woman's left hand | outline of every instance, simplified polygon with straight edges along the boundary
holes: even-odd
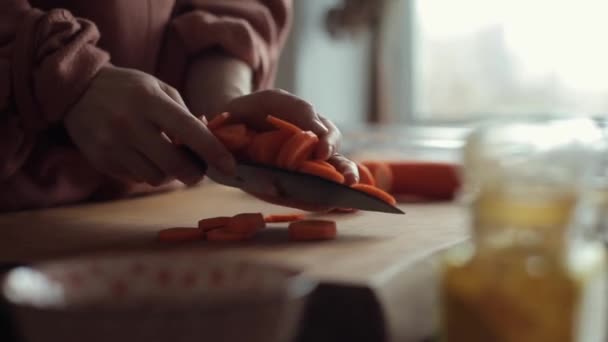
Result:
[[[301,128],[315,133],[319,138],[319,143],[314,153],[315,159],[326,160],[334,166],[338,171],[344,175],[346,184],[350,185],[359,182],[358,168],[354,162],[343,156],[339,152],[342,135],[338,128],[329,120],[316,112],[311,104],[294,95],[282,90],[264,90],[234,99],[227,104],[223,111],[231,113],[231,120],[242,122],[256,129],[263,130],[272,128],[266,119],[269,114],[292,123]]]

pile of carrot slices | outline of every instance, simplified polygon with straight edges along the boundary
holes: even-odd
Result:
[[[273,129],[265,131],[257,131],[242,123],[233,122],[229,113],[224,113],[215,117],[208,123],[208,127],[211,131],[237,158],[312,175],[340,184],[344,183],[345,178],[332,164],[325,160],[314,159],[314,152],[320,139],[312,132],[303,130],[294,124],[270,115],[266,119]],[[353,188],[381,199],[391,204],[396,204],[395,199],[381,187],[376,186],[376,181],[371,172],[363,165],[358,166],[364,173],[359,184],[354,184]]]
[[[191,241],[205,240],[213,242],[229,242],[248,241],[253,239],[259,231],[265,229],[267,224],[280,223],[288,223],[289,238],[293,241],[317,241],[334,239],[337,235],[337,227],[335,221],[323,220],[307,220],[303,214],[270,215],[265,217],[260,213],[244,213],[229,217],[216,217],[203,219],[198,222],[198,227],[179,227],[160,230],[157,236],[158,241],[166,243],[193,242]]]

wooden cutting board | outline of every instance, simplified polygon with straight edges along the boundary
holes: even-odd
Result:
[[[322,216],[338,221],[339,237],[334,241],[318,243],[294,243],[287,240],[286,225],[272,226],[264,231],[252,242],[231,244],[200,242],[177,246],[163,246],[155,242],[155,234],[159,229],[180,226],[196,226],[197,221],[202,218],[246,212],[262,212],[266,214],[292,213],[293,210],[263,203],[239,191],[208,183],[196,188],[114,202],[0,215],[0,262],[34,261],[63,257],[71,257],[93,253],[111,253],[152,249],[166,251],[187,249],[210,257],[228,254],[262,262],[295,268],[336,288],[358,289],[371,295],[385,317],[382,324],[389,327],[391,338],[410,332],[398,332],[399,328],[412,323],[411,317],[406,325],[402,317],[417,316],[413,310],[423,304],[415,304],[415,300],[434,300],[415,291],[431,279],[430,266],[415,267],[429,262],[427,257],[442,249],[465,239],[467,218],[464,210],[455,204],[410,204],[400,205],[407,215],[392,215],[376,213],[339,214]]]

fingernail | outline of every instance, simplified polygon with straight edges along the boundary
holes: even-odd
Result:
[[[325,134],[329,132],[328,128],[321,122],[319,120],[315,120],[315,122],[314,122],[317,127],[318,130],[323,134]]]
[[[351,172],[346,172],[348,173],[344,173],[345,178],[347,181],[347,185],[351,185],[355,184],[359,182],[359,177],[355,174]]]
[[[207,125],[208,123],[208,121],[205,115],[202,115],[201,119],[204,124]]]
[[[218,166],[219,166],[221,171],[228,175],[234,175],[236,172],[236,164],[233,158],[229,157],[225,158],[224,158],[219,161]]]

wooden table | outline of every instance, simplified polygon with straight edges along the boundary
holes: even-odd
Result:
[[[200,218],[246,212],[289,213],[293,210],[262,203],[239,191],[208,183],[197,188],[114,202],[1,215],[0,262],[28,262],[89,254],[152,249],[164,250],[176,248],[187,249],[213,257],[228,253],[252,260],[296,268],[308,275],[320,279],[323,284],[313,298],[309,312],[310,319],[305,320],[302,340],[329,341],[339,336],[339,340],[372,340],[415,341],[433,330],[434,301],[433,280],[436,275],[433,270],[434,260],[428,257],[439,251],[466,238],[466,215],[464,210],[455,204],[408,204],[400,205],[407,215],[390,215],[375,213],[340,214],[326,217],[337,220],[339,227],[339,238],[334,241],[319,243],[289,243],[284,224],[265,229],[254,242],[237,244],[223,244],[203,242],[175,247],[159,246],[155,241],[155,233],[162,228],[178,226],[194,226]],[[330,330],[322,322],[341,317],[343,327]]]

